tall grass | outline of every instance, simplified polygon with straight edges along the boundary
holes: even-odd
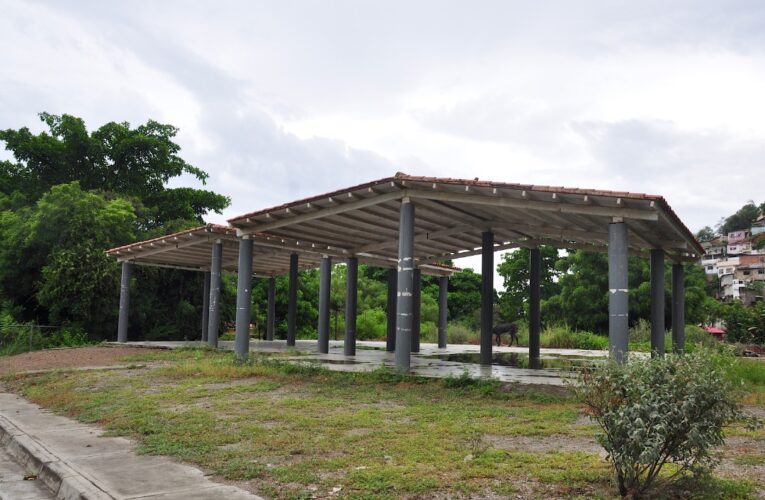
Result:
[[[731,375],[737,379],[745,381],[744,383],[756,386],[765,386],[765,361],[758,359],[737,358],[736,362],[732,364],[731,371]]]
[[[685,325],[685,352],[693,352],[699,348],[720,349],[730,349],[731,345],[720,342],[707,332],[701,328],[695,325]],[[650,322],[641,319],[634,326],[630,328],[629,337],[629,349],[632,351],[651,352]],[[672,337],[672,330],[666,330],[664,338],[665,340],[665,352],[671,352],[673,348]]]
[[[565,325],[551,325],[544,327],[540,334],[541,347],[548,348],[555,348],[600,350],[608,348],[608,341],[607,337],[584,331],[573,331]],[[457,323],[448,325],[447,338],[449,344],[479,344],[479,332],[473,330],[462,324]],[[517,322],[518,328],[518,346],[528,346],[528,325],[524,322]],[[502,341],[507,343],[510,339],[503,335]]]
[[[9,356],[36,350],[64,347],[72,347],[91,344],[85,332],[77,328],[64,327],[60,328],[43,329],[32,323],[26,324],[0,324],[0,356]]]

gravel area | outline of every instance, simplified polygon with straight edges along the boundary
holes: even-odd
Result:
[[[124,364],[123,358],[130,355],[142,354],[147,352],[147,348],[123,347],[81,347],[74,348],[55,349],[31,352],[8,357],[0,357],[0,375],[4,375],[21,372],[68,368],[79,368],[91,366],[106,366]]]

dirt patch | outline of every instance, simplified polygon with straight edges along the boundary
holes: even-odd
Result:
[[[761,419],[765,419],[765,406],[744,405],[744,410],[748,413],[756,417]]]
[[[750,480],[757,484],[757,495],[761,498],[765,498],[765,463],[742,463],[737,457],[747,456],[752,457],[765,457],[765,440],[759,439],[754,439],[738,436],[733,436],[725,439],[725,445],[723,449],[724,457],[716,470],[717,473],[733,478]]]
[[[556,434],[549,436],[511,436],[487,435],[484,437],[485,441],[495,448],[519,451],[544,453],[549,452],[575,452],[604,453],[603,448],[593,439]]]
[[[108,366],[125,364],[123,357],[147,353],[146,348],[124,347],[88,347],[57,349],[44,350],[7,357],[0,357],[0,375],[5,375],[29,371],[75,368],[94,366]]]
[[[366,428],[355,428],[349,430],[345,432],[345,436],[350,437],[360,437],[368,435],[374,433],[376,429]]]
[[[215,390],[238,386],[252,384],[260,381],[263,379],[260,377],[246,377],[248,378],[235,379],[224,382],[214,383],[209,383],[200,385],[199,387],[205,389],[210,389]]]
[[[510,382],[503,382],[500,386],[501,391],[525,396],[530,395],[534,395],[545,394],[555,396],[569,396],[573,393],[570,388],[566,386],[558,386],[541,384]]]

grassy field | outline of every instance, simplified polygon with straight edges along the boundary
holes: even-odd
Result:
[[[565,389],[502,385],[494,381],[476,381],[465,378],[438,380],[404,377],[384,370],[365,374],[349,374],[287,364],[276,357],[258,356],[249,364],[234,364],[230,353],[205,350],[151,351],[125,361],[134,365],[131,369],[82,372],[63,371],[7,378],[4,385],[55,411],[104,426],[110,434],[131,436],[139,440],[139,452],[170,455],[198,465],[222,478],[270,498],[301,498],[335,496],[353,498],[512,497],[612,497],[614,493],[609,467],[593,437],[597,431]],[[706,482],[692,482],[663,495],[701,498],[748,498],[757,494],[757,474],[763,474],[762,447],[765,433],[736,427],[728,433],[744,445],[726,449],[726,468]],[[751,383],[750,403],[762,405],[764,378],[759,365],[741,372],[757,372]]]

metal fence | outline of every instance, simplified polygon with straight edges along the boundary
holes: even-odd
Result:
[[[61,326],[43,325],[31,323],[27,324],[0,324],[0,355],[10,355],[42,349],[55,346],[55,334],[61,330]]]

